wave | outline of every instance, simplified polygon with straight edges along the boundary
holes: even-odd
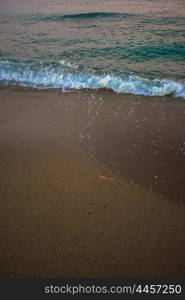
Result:
[[[40,21],[60,21],[69,19],[76,20],[91,19],[104,18],[121,17],[123,18],[135,16],[134,14],[125,13],[107,12],[91,12],[87,13],[74,14],[62,15],[57,15],[59,14],[51,15],[47,15],[40,18]]]
[[[5,61],[0,61],[0,82],[3,84],[17,85],[25,87],[42,88],[59,88],[63,90],[80,89],[102,89],[100,88],[110,89],[115,92],[120,93],[129,93],[137,95],[162,96],[171,94],[177,97],[181,97],[185,98],[185,84],[183,83],[165,79],[150,79],[139,77],[140,76],[128,75],[121,76],[114,74],[99,74],[79,72],[77,66],[68,62],[62,61],[58,63],[25,63]]]

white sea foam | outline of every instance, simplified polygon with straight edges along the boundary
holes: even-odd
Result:
[[[74,69],[77,69],[78,67],[78,65],[74,63],[71,63],[65,60],[60,60],[59,63],[63,66]]]
[[[74,65],[65,61],[61,61],[56,65],[40,63],[38,64],[20,63],[5,61],[0,61],[0,81],[4,83],[37,88],[61,88],[62,90],[73,89],[95,89],[106,88],[118,93],[129,93],[139,95],[162,96],[171,94],[177,97],[185,98],[185,84],[166,79],[157,79],[151,80],[137,76],[130,75],[120,76],[113,74],[105,74],[99,75],[77,71],[76,65]],[[71,69],[66,71],[64,65]]]

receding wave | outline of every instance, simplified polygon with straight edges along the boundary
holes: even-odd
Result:
[[[87,73],[78,71],[77,66],[63,61],[60,63],[46,64],[48,63],[24,63],[5,61],[0,61],[0,82],[3,84],[17,85],[25,87],[42,88],[61,88],[62,90],[79,89],[102,89],[100,88],[110,89],[115,92],[120,93],[129,93],[139,95],[162,96],[171,94],[177,97],[181,97],[185,98],[185,84],[183,83],[165,79],[153,79],[151,80],[137,76],[129,75],[119,76],[115,74],[101,74]]]
[[[119,17],[123,18],[135,16],[133,14],[125,13],[107,12],[90,12],[88,13],[73,14],[61,15],[56,14],[54,15],[50,15],[42,16],[40,19],[40,21],[59,21],[71,19],[74,20],[92,19],[102,18],[106,18]]]

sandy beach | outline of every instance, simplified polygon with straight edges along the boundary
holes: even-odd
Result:
[[[184,249],[185,243],[184,228],[185,222],[184,199],[185,192],[184,179],[184,158],[182,150],[184,143],[184,104],[182,100],[166,97],[159,100],[150,97],[114,94],[108,91],[81,91],[62,93],[58,90],[38,90],[9,87],[0,89],[0,198],[1,203],[0,218],[0,277],[180,277],[184,277],[185,255]]]

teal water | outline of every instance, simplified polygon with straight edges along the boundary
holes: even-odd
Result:
[[[23,86],[31,86],[37,88],[61,88],[62,90],[88,88],[108,88],[116,92],[137,94],[158,95],[172,94],[176,96],[185,97],[185,19],[183,13],[185,9],[185,2],[181,0],[157,0],[153,1],[149,0],[112,1],[108,0],[84,1],[80,0],[76,1],[57,0],[43,2],[43,0],[33,1],[33,6],[17,7],[11,6],[11,0],[8,6],[0,4],[0,84],[15,84]]]

